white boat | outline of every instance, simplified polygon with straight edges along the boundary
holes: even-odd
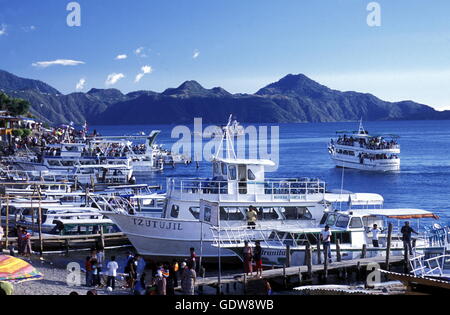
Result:
[[[212,163],[213,167],[212,179],[183,179],[171,178],[167,180],[167,198],[165,207],[161,217],[157,218],[138,212],[134,213],[115,211],[104,213],[112,219],[127,236],[138,252],[145,257],[156,257],[160,259],[182,258],[189,254],[189,249],[194,246],[205,260],[217,261],[218,257],[218,249],[213,247],[214,237],[211,227],[216,226],[239,227],[247,222],[247,212],[250,206],[256,207],[260,212],[257,224],[257,229],[280,228],[294,225],[300,228],[317,227],[324,213],[329,207],[328,196],[333,200],[347,200],[351,198],[349,194],[327,195],[325,183],[319,180],[301,179],[283,179],[271,180],[266,178],[265,167],[274,166],[274,162],[268,160],[236,158],[230,133],[225,132],[224,139],[226,143],[226,158],[220,157],[221,149],[214,158]],[[204,215],[201,205],[206,202],[214,205],[214,214]],[[237,256],[232,250],[222,249],[221,258],[235,260]],[[211,221],[211,217],[216,218],[215,222]]]
[[[135,174],[143,174],[151,172],[160,171],[164,170],[164,164],[158,156],[159,151],[155,145],[156,138],[160,133],[160,131],[152,131],[149,136],[122,136],[98,137],[89,141],[87,150],[92,153],[97,152],[101,153],[102,156],[111,157],[125,157],[129,158]],[[130,140],[143,140],[146,142],[142,144],[135,144]]]
[[[398,136],[371,136],[365,129],[361,120],[359,131],[351,133],[345,132],[338,132],[339,136],[337,139],[332,139],[328,146],[330,156],[336,167],[362,170],[367,171],[377,171],[381,172],[392,171],[399,171],[401,163],[400,156],[400,146],[397,141]]]
[[[330,226],[332,234],[331,244],[332,260],[336,262],[337,246],[337,240],[340,241],[341,260],[348,260],[360,258],[363,246],[366,245],[366,257],[385,256],[388,236],[387,229],[389,222],[398,221],[392,233],[391,246],[391,255],[403,255],[404,247],[400,230],[401,220],[414,220],[417,224],[416,230],[420,231],[420,235],[414,239],[413,245],[416,254],[435,254],[445,253],[449,248],[449,237],[448,228],[436,224],[431,227],[426,226],[420,227],[420,220],[427,219],[440,219],[436,215],[429,211],[418,209],[359,209],[357,210],[329,212],[325,213],[318,227],[304,229],[293,226],[278,228],[269,231],[263,230],[249,231],[247,227],[214,229],[215,241],[214,246],[234,250],[242,259],[243,255],[244,240],[249,242],[250,246],[254,246],[256,241],[260,241],[262,249],[262,258],[264,266],[282,266],[287,264],[287,246],[289,246],[291,255],[290,260],[291,266],[300,266],[305,265],[305,253],[308,245],[315,250],[317,249],[318,241],[321,233],[326,225]],[[381,231],[379,235],[379,247],[373,247],[371,228],[376,223]],[[314,264],[319,263],[316,251],[312,258]],[[321,261],[325,259],[322,254]]]
[[[85,228],[90,225],[92,230],[90,232],[94,232],[95,226],[110,226],[112,231],[114,225],[112,221],[101,214],[98,208],[87,207],[83,207],[72,205],[67,205],[44,203],[36,201],[32,202],[13,202],[7,205],[3,204],[1,211],[2,219],[6,221],[6,208],[9,207],[9,219],[10,224],[23,226],[37,232],[38,224],[38,213],[40,207],[42,214],[42,232],[46,234],[61,234],[62,231],[68,232],[68,225],[71,229],[83,226],[85,230],[80,230],[78,234],[91,234]]]

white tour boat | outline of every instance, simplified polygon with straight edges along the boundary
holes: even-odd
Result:
[[[355,169],[367,171],[399,171],[401,163],[400,156],[400,146],[397,141],[398,136],[372,136],[365,130],[361,120],[359,131],[351,133],[345,132],[338,132],[339,136],[337,139],[332,139],[328,146],[328,150],[332,160],[337,167]]]
[[[305,257],[306,250],[308,245],[315,251],[312,258],[314,264],[318,263],[317,249],[320,235],[326,224],[330,227],[332,234],[331,244],[332,260],[336,262],[337,246],[337,240],[339,240],[342,260],[356,259],[361,257],[363,246],[366,246],[367,257],[385,255],[387,246],[388,233],[388,222],[395,223],[391,241],[391,255],[403,255],[404,247],[400,231],[403,221],[413,220],[417,224],[412,227],[421,234],[414,238],[413,244],[416,254],[443,254],[449,249],[449,229],[438,224],[430,226],[421,226],[420,220],[429,219],[438,220],[438,216],[431,212],[419,209],[357,209],[359,210],[327,212],[322,219],[319,227],[303,229],[291,226],[278,229],[249,231],[247,227],[213,229],[215,236],[215,246],[234,250],[242,259],[245,240],[253,247],[256,241],[261,242],[263,266],[282,266],[287,264],[287,245],[290,250],[290,266],[301,266],[306,264]],[[373,235],[371,231],[375,223],[381,231],[378,235],[379,247],[373,247]],[[324,258],[322,254],[321,262]]]
[[[251,205],[259,210],[257,229],[280,228],[288,226],[295,226],[299,228],[317,227],[330,202],[351,199],[351,195],[327,194],[325,183],[319,180],[282,179],[272,180],[266,178],[265,167],[274,166],[274,162],[269,160],[251,159],[238,159],[235,154],[232,139],[229,133],[225,131],[224,140],[227,146],[225,159],[220,157],[221,149],[212,161],[213,168],[212,179],[183,179],[171,178],[167,180],[167,199],[161,218],[156,218],[141,212],[112,211],[106,213],[127,236],[135,248],[141,255],[158,259],[185,258],[189,253],[189,248],[194,247],[204,260],[218,260],[218,249],[213,246],[214,236],[211,227],[217,226],[238,227],[247,222],[247,213]],[[221,258],[236,260],[236,254],[231,250],[222,249]],[[206,203],[212,205],[207,212],[201,205]]]

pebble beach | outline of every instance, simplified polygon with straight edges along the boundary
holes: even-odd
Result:
[[[69,258],[62,256],[45,256],[42,260],[38,257],[32,257],[30,260],[26,259],[25,260],[33,265],[37,270],[43,274],[43,279],[34,281],[30,281],[17,284],[14,285],[14,295],[68,295],[73,292],[76,292],[80,295],[86,295],[91,288],[84,287],[84,272],[81,273],[81,286],[69,286],[67,283],[67,277],[70,275],[66,268]],[[130,291],[122,288],[125,283],[118,281],[116,291],[109,293],[106,292],[105,288],[97,288],[97,295],[123,295],[130,294]]]

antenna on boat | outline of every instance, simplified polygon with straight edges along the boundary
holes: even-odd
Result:
[[[220,147],[215,157],[215,159],[221,158],[220,157],[221,152],[223,149],[223,145],[225,141],[226,148],[225,150],[227,159],[237,159],[236,153],[235,153],[233,137],[234,135],[231,129],[233,124],[233,115],[231,114],[229,118],[228,124],[224,127],[223,128],[223,134],[224,132],[221,142]]]
[[[343,161],[342,166],[342,174],[341,183],[340,200],[340,211],[342,211],[342,199],[344,184],[345,165]]]
[[[359,128],[358,134],[366,134],[366,131],[363,125],[363,118],[361,117]]]

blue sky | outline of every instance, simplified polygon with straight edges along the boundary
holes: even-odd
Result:
[[[78,82],[81,91],[97,88],[115,87],[125,92],[144,89],[158,91],[177,86],[186,80],[195,79],[208,88],[220,85],[231,92],[252,93],[289,73],[303,73],[324,84],[336,89],[369,92],[389,101],[410,99],[427,104],[439,109],[450,109],[450,2],[446,0],[434,0],[432,5],[424,0],[387,0],[377,1],[381,6],[382,23],[380,27],[369,27],[366,21],[368,0],[140,0],[127,1],[111,0],[78,0],[81,7],[81,27],[68,27],[66,21],[68,0],[0,0],[0,68],[21,76],[43,80],[64,93],[74,92]],[[73,65],[51,65],[43,63],[57,60],[71,60]],[[107,77],[116,78],[106,85]],[[120,55],[127,55],[126,59],[115,59]],[[135,79],[140,72],[140,80]]]

